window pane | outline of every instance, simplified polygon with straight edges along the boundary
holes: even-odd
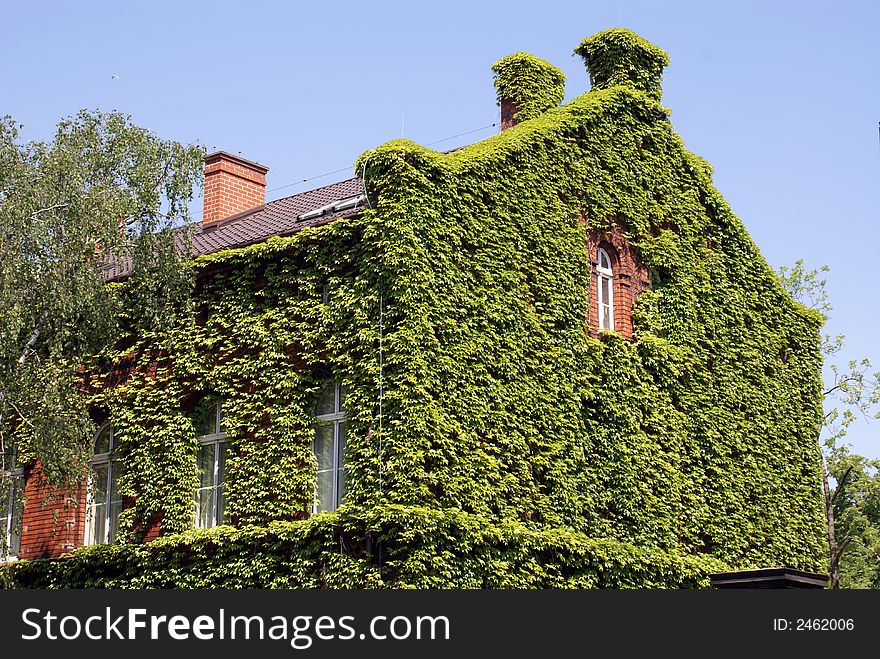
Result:
[[[339,447],[337,455],[338,457],[339,466],[341,467],[344,461],[344,455],[346,443],[347,427],[347,422],[343,420],[338,422],[337,423],[337,440]]]
[[[337,479],[336,505],[338,506],[344,499],[346,491],[346,486],[344,476],[345,450],[346,438],[346,422],[338,422],[338,452]]]
[[[111,449],[111,437],[112,431],[110,425],[105,425],[99,432],[95,439],[94,446],[94,454],[97,455],[109,453]]]
[[[215,450],[216,445],[212,443],[202,444],[199,450],[197,458],[197,466],[199,474],[199,482],[201,488],[214,486]]]
[[[216,434],[217,430],[217,422],[218,404],[216,403],[202,410],[201,414],[196,419],[196,432],[197,436],[203,436]]]
[[[214,525],[226,523],[225,514],[225,465],[228,451],[226,442],[221,442],[218,446],[218,457],[217,480],[216,487],[217,491],[216,502],[216,515],[214,521]]]
[[[20,550],[21,536],[21,527],[24,505],[23,497],[24,495],[24,477],[14,477],[13,481],[11,506],[12,506],[9,536],[7,542],[9,555],[18,555]]]
[[[336,503],[337,507],[344,501],[347,490],[343,469],[339,469],[337,472],[337,499]]]
[[[6,556],[18,556],[21,548],[21,536],[20,521],[18,526],[12,526],[6,539],[7,549]],[[0,556],[4,553],[0,552]]]
[[[115,538],[118,527],[118,518],[122,508],[122,498],[118,491],[118,474],[117,476],[118,466],[116,461],[112,462],[108,471],[109,487],[109,524],[107,542],[113,542]]]
[[[333,423],[319,424],[316,428],[316,435],[313,448],[317,461],[317,467],[318,471],[335,468],[334,451],[334,428]]]
[[[224,524],[228,523],[225,508],[225,489],[222,484],[217,487],[217,495],[216,502],[217,500],[216,520],[215,524]]]
[[[88,544],[98,544],[106,542],[106,523],[107,509],[110,492],[110,466],[107,462],[91,465],[89,492],[90,498]]]
[[[93,503],[90,509],[90,520],[88,544],[92,545],[104,543],[106,536],[106,519],[107,507],[105,503]]]
[[[335,509],[333,498],[334,492],[334,470],[326,470],[317,472],[317,480],[318,512]]]
[[[11,480],[10,487],[5,491],[0,512],[0,557],[9,556],[17,556],[20,549],[20,537],[23,506],[23,485],[24,481],[23,477],[13,476]]]
[[[613,329],[612,283],[610,277],[599,276],[599,301],[600,329]]]
[[[205,488],[199,489],[197,493],[197,507],[196,526],[200,528],[209,528],[213,526],[214,514],[214,487]]]
[[[111,500],[109,512],[109,526],[107,538],[107,542],[110,543],[114,542],[118,529],[118,521],[122,506],[122,500],[112,501]]]
[[[121,500],[118,490],[118,462],[113,461],[108,470],[109,488],[108,486],[109,494],[109,498],[111,502]]]
[[[202,444],[197,455],[197,466],[199,474],[199,487],[195,495],[196,503],[195,525],[200,528],[209,528],[224,522],[225,508],[225,498],[223,487],[225,476],[225,466],[227,454],[227,443],[223,441]]]
[[[343,387],[334,381],[326,384],[318,401],[317,414],[319,418],[324,417],[325,421],[320,421],[316,427],[313,448],[317,464],[317,511],[335,510],[345,493],[344,475],[342,471],[342,459],[346,438],[346,428],[341,418],[344,413],[345,398],[347,393]]]
[[[99,464],[92,465],[91,488],[91,495],[93,503],[98,504],[107,504],[108,488],[109,466],[107,462]]]
[[[14,479],[11,487],[4,491],[0,491],[0,495],[4,495],[0,502],[3,505],[0,508],[0,526],[2,529],[6,529],[7,521],[11,518],[14,502],[14,495],[15,479]],[[2,555],[2,551],[0,551],[0,555]]]
[[[330,382],[325,385],[318,401],[317,410],[317,415],[321,416],[322,415],[334,414],[337,410],[336,405],[336,382]]]
[[[6,444],[2,453],[0,451],[0,471],[8,471],[13,469],[17,466],[16,462],[15,452],[10,445]]]
[[[225,466],[227,455],[227,442],[219,442],[217,445],[217,470],[216,485],[222,485],[225,479]]]

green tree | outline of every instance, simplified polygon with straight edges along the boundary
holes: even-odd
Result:
[[[59,123],[52,141],[22,141],[19,126],[9,116],[0,118],[0,449],[0,478],[16,459],[39,459],[49,482],[66,488],[81,482],[93,432],[78,367],[84,360],[113,346],[124,333],[148,333],[188,315],[192,277],[189,259],[180,257],[188,241],[189,203],[200,180],[203,149],[159,138],[121,114],[83,111]],[[108,266],[122,263],[131,274],[124,284],[107,284]]]
[[[834,501],[834,513],[836,536],[840,545],[839,578],[840,588],[880,588],[880,460],[873,460],[851,453],[847,445],[837,446],[827,457],[828,470],[837,483],[837,496]]]
[[[841,365],[834,361],[844,344],[845,336],[824,334],[822,342],[822,350],[827,376],[823,393],[824,415],[818,440],[822,449],[823,487],[827,525],[829,575],[832,588],[849,587],[880,587],[880,467],[880,463],[852,453],[849,445],[844,442],[849,426],[859,417],[879,417],[877,410],[880,400],[880,373],[872,373],[870,359],[853,360]],[[795,300],[820,312],[827,321],[832,310],[826,288],[828,267],[824,266],[818,270],[808,270],[801,259],[790,268],[784,266],[779,269],[780,280]]]

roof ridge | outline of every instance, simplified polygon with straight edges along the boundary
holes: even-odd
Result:
[[[266,202],[266,205],[307,194],[319,191],[356,180],[363,180],[357,176],[352,177],[314,188],[276,199]]]

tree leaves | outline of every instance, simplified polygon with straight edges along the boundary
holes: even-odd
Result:
[[[123,332],[161,330],[176,319],[189,319],[191,280],[184,232],[171,230],[188,222],[188,205],[201,172],[202,148],[160,139],[122,114],[83,111],[60,122],[52,142],[21,142],[17,126],[9,116],[0,120],[0,438],[18,446],[19,454],[40,461],[51,481],[69,486],[80,477],[91,434],[81,377],[75,371],[84,360],[113,346]],[[120,259],[132,262],[129,286],[107,286],[106,265]]]

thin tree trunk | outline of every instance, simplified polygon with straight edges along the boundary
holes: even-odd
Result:
[[[824,459],[822,461],[823,487],[827,528],[827,533],[829,553],[829,570],[832,589],[840,589],[840,573],[839,564],[842,553],[837,543],[835,528],[835,517],[833,504],[834,497],[830,489],[828,474]]]
[[[21,366],[24,364],[36,343],[39,337],[43,325],[47,319],[49,314],[48,309],[43,311],[38,320],[35,328],[29,338],[20,355],[18,362]]]

